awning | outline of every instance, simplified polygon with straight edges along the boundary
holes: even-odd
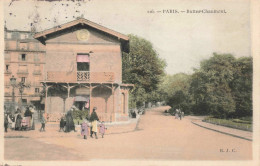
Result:
[[[77,56],[77,62],[90,62],[89,57],[89,55],[79,54]]]
[[[89,100],[89,96],[76,96],[75,99],[75,101],[88,101]]]

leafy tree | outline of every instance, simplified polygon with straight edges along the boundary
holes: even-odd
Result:
[[[237,60],[233,65],[234,69],[234,74],[233,76],[234,78],[230,84],[230,86],[232,90],[232,94],[234,99],[236,103],[236,111],[234,115],[234,116],[238,117],[245,116],[252,116],[252,111],[253,113],[252,106],[252,76],[253,72],[252,59],[251,57],[244,57],[237,59]]]
[[[123,77],[123,83],[131,83],[135,85],[133,90],[131,99],[130,103],[134,103],[138,107],[142,106],[144,102],[155,100],[151,96],[151,94],[154,94],[157,89],[162,76],[164,75],[164,69],[166,64],[163,60],[159,58],[159,56],[155,50],[150,42],[140,37],[133,35],[129,35],[130,43],[130,53],[123,53],[122,63]],[[157,97],[154,95],[155,99]]]

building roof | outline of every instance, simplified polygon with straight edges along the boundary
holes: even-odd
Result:
[[[79,18],[79,19],[63,24],[37,33],[34,36],[34,38],[39,40],[45,42],[48,36],[55,33],[72,27],[78,25],[86,25],[93,28],[103,32],[107,34],[117,38],[122,44],[123,48],[123,51],[128,52],[129,52],[129,37],[120,33],[95,23],[83,18]]]

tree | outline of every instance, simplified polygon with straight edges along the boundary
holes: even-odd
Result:
[[[155,100],[148,94],[154,94],[157,89],[162,76],[164,75],[164,69],[166,65],[165,61],[161,59],[157,53],[150,42],[140,37],[133,35],[129,35],[130,45],[130,49],[129,53],[123,53],[122,63],[123,77],[123,83],[131,83],[135,85],[130,98],[130,99],[134,101],[129,101],[135,103],[137,107],[142,106],[143,102]],[[152,96],[157,97],[156,94]]]
[[[204,76],[203,83],[204,89],[205,89],[203,97],[206,104],[209,112],[215,116],[219,117],[226,118],[230,113],[235,112],[235,102],[232,96],[231,89],[229,85],[233,79],[234,70],[233,65],[235,61],[235,59],[232,55],[228,54],[219,54],[213,53],[213,57],[207,60],[202,61],[200,66],[201,70],[201,74]],[[197,100],[199,99],[194,99]]]
[[[252,116],[252,111],[253,113],[252,106],[252,76],[253,72],[252,59],[251,57],[244,57],[237,59],[237,60],[233,65],[234,69],[234,78],[230,84],[230,86],[232,90],[232,94],[234,99],[236,103],[236,111],[234,115],[238,117],[247,116]]]
[[[190,93],[189,95],[190,79],[190,75],[189,75],[182,73],[177,73],[179,74],[172,75],[168,75],[164,77],[164,81],[161,84],[159,90],[160,90],[162,95],[164,95],[164,98],[167,104],[171,106],[173,110],[178,109],[180,109],[186,113],[184,114],[189,114],[190,112],[192,103]]]

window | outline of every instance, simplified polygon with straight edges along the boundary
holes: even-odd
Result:
[[[35,88],[35,93],[39,93],[40,92],[39,88]]]
[[[21,77],[21,82],[24,82],[25,84],[26,78],[25,77]]]
[[[6,65],[6,71],[10,70],[9,69],[9,65]]]
[[[25,61],[26,59],[26,54],[22,54],[21,57],[22,61]]]
[[[34,61],[40,61],[39,56],[38,54],[34,54]]]
[[[89,71],[90,69],[90,59],[89,54],[77,54],[77,71]]]
[[[25,39],[25,34],[21,34],[21,39]]]

